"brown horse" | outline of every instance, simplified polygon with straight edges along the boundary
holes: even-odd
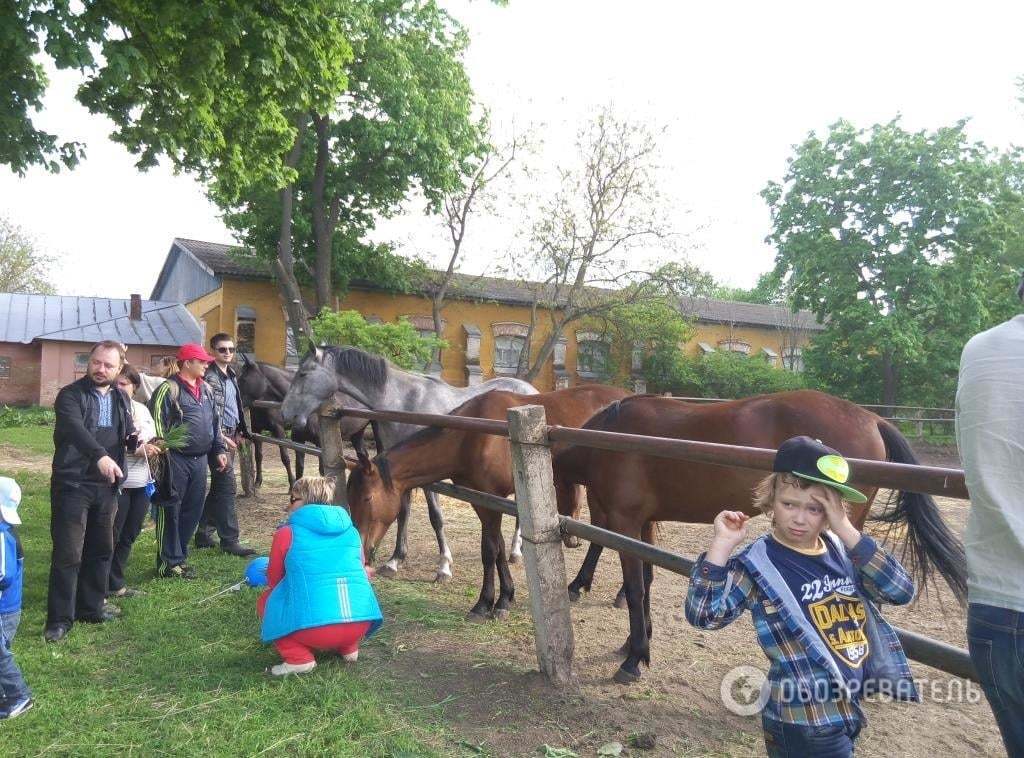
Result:
[[[364,457],[348,480],[348,497],[351,514],[370,556],[400,511],[402,494],[413,488],[449,478],[456,484],[503,497],[514,493],[509,439],[483,433],[441,428],[430,428],[417,433],[372,460]],[[543,405],[549,423],[577,427],[606,405],[629,395],[625,390],[601,385],[583,385],[575,388],[533,395],[528,395],[496,390],[473,398],[452,411],[449,415],[504,420],[510,408],[526,405]],[[481,549],[483,580],[480,596],[469,615],[474,620],[505,617],[514,598],[514,586],[506,555],[501,529],[502,514],[488,509],[473,506],[482,524]],[[500,581],[500,596],[495,603],[494,590],[495,568]]]
[[[614,403],[585,423],[586,429],[776,449],[782,441],[797,435],[809,435],[840,451],[846,457],[909,463],[917,462],[907,441],[893,425],[861,407],[817,391],[796,391],[708,405],[652,396],[636,396]],[[575,513],[577,501],[567,495],[573,485],[585,485],[592,523],[629,536],[651,541],[652,525],[660,520],[710,524],[722,509],[737,509],[756,516],[750,491],[766,472],[568,445],[555,453],[554,466],[560,513]],[[903,491],[894,497],[895,505],[881,519],[906,525],[907,541],[904,551],[910,568],[924,585],[936,568],[962,601],[966,591],[966,571],[963,547],[946,526],[932,497]],[[636,558],[620,554],[631,632],[622,650],[628,656],[614,677],[621,684],[638,680],[640,660],[649,665],[649,641],[651,636],[650,595],[653,568]],[[576,579],[569,586],[570,598],[589,588],[602,547],[592,544]],[[867,488],[868,503],[851,506],[851,522],[861,529],[877,490]]]

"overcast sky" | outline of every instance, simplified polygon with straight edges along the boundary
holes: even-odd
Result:
[[[969,116],[971,136],[1001,147],[1024,142],[1024,117],[1014,82],[1024,71],[1018,35],[1024,26],[1024,7],[1004,2],[708,3],[577,0],[511,0],[505,9],[486,2],[451,1],[446,5],[469,28],[473,41],[466,63],[479,100],[493,110],[498,126],[542,124],[547,163],[565,156],[580,119],[601,104],[668,129],[663,144],[664,190],[678,223],[694,246],[689,257],[727,283],[748,286],[772,264],[772,250],[762,241],[769,230],[769,215],[758,194],[768,180],[781,178],[794,143],[843,116],[862,127],[902,114],[905,128],[936,128]],[[139,174],[126,151],[106,139],[110,124],[74,104],[75,75],[56,74],[39,121],[42,127],[88,144],[88,159],[74,171],[53,176],[37,171],[22,179],[0,168],[0,212],[37,238],[43,250],[63,257],[55,276],[60,293],[122,297],[136,291],[148,296],[174,236],[232,242],[197,182],[162,168]],[[414,211],[377,232],[430,259],[445,252],[436,226]],[[466,272],[490,270],[512,220],[467,240]]]

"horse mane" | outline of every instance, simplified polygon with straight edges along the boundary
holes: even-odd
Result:
[[[357,374],[374,388],[382,388],[386,382],[389,374],[389,362],[381,356],[376,356],[354,347],[345,347],[329,346],[321,349],[331,356],[335,370],[338,374],[349,373]]]
[[[376,456],[373,461],[377,466],[383,481],[387,487],[392,488],[392,480],[388,456],[392,453],[403,450],[407,447],[418,444],[426,444],[441,436],[447,430],[442,427],[427,427],[418,431]]]

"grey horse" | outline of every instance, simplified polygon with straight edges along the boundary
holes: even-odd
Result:
[[[492,390],[505,390],[523,394],[536,394],[538,390],[526,381],[512,377],[495,379],[470,387],[454,387],[437,378],[401,369],[382,358],[353,347],[317,347],[305,355],[281,406],[281,411],[288,424],[300,426],[336,393],[343,392],[370,409],[445,414],[471,398]],[[440,558],[435,581],[444,582],[450,579],[452,557],[445,538],[443,519],[435,493],[425,491],[430,520],[438,539]],[[407,556],[407,524],[410,507],[409,493],[403,497],[394,554],[379,571],[382,575],[395,576]],[[378,444],[386,450],[424,427],[413,425],[380,421]],[[518,528],[514,536],[510,560],[514,561],[522,554]]]

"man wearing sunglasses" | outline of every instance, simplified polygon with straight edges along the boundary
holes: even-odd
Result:
[[[196,548],[214,547],[213,530],[217,532],[221,549],[230,554],[244,557],[254,555],[254,550],[240,543],[235,501],[237,489],[234,468],[234,455],[242,439],[248,436],[236,374],[231,366],[237,349],[231,336],[225,333],[218,333],[211,338],[210,345],[214,359],[207,369],[204,379],[212,391],[222,428],[222,438],[228,457],[228,464],[223,470],[210,463],[210,488],[206,498],[202,516],[195,538]]]

